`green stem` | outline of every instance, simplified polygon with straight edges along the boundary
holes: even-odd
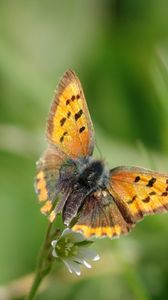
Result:
[[[48,274],[51,269],[52,265],[52,261],[48,259],[50,258],[48,257],[49,251],[49,249],[50,235],[52,227],[52,223],[49,223],[45,236],[39,255],[37,263],[36,272],[33,283],[31,287],[30,291],[26,299],[29,300],[35,299],[34,298],[40,284],[45,276]]]

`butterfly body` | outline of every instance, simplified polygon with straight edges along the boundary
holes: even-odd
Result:
[[[164,212],[168,211],[168,175],[137,167],[118,167],[111,170],[107,170],[103,161],[94,159],[93,157],[94,141],[94,130],[80,81],[72,70],[68,70],[64,75],[59,84],[48,117],[46,134],[48,141],[48,148],[37,163],[37,173],[35,185],[39,200],[43,205],[41,209],[42,213],[47,214],[52,223],[55,219],[57,215],[61,212],[64,224],[70,227],[75,231],[80,231],[88,238],[93,236],[100,237],[107,236],[111,238],[128,233],[134,226],[134,225],[146,215]],[[56,204],[56,199],[59,194],[59,199]]]
[[[91,157],[83,157],[76,160],[68,160],[64,163],[60,169],[60,172],[58,181],[59,189],[62,194],[62,198],[59,203],[59,207],[61,207],[61,211],[59,208],[59,212],[63,212],[63,218],[64,224],[69,225],[70,223],[77,214],[80,208],[85,200],[85,198],[93,192],[103,188],[107,185],[107,177],[108,175],[103,162],[100,160],[96,160]]]

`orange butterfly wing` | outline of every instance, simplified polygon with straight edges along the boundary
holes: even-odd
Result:
[[[58,152],[55,148],[55,147],[50,146],[47,150],[42,156],[37,163],[37,173],[35,183],[35,188],[37,195],[38,193],[39,202],[43,205],[40,211],[44,214],[49,214],[50,212],[50,221],[54,221],[55,216],[54,210],[52,211],[54,203],[56,199],[59,192],[58,180],[59,178],[59,171],[62,164],[65,159],[65,156],[61,153]]]
[[[101,190],[94,193],[87,198],[86,199],[82,209],[79,213],[79,217],[75,225],[73,225],[72,230],[77,231],[81,231],[87,238],[92,236],[101,237],[107,236],[111,238],[128,233],[140,219],[147,215],[165,212],[168,210],[168,176],[163,174],[137,167],[118,167],[110,171],[109,178],[109,183],[106,190]]]
[[[93,193],[87,197],[83,206],[79,214],[77,222],[72,226],[72,230],[82,232],[85,237],[88,238],[95,236],[96,237],[107,237],[112,238],[120,236],[121,234],[125,234],[129,232],[134,225],[127,222],[122,214],[118,208],[113,198],[107,190],[100,190]]]
[[[91,155],[93,151],[94,143],[94,132],[92,123],[90,117],[86,102],[82,88],[79,80],[74,72],[70,70],[68,70],[60,81],[56,92],[54,98],[49,115],[47,125],[47,137],[50,143],[55,145],[69,157],[74,158],[81,156]]]
[[[67,158],[78,158],[76,157],[91,155],[93,151],[94,143],[94,132],[83,91],[79,80],[73,71],[68,70],[63,76],[58,85],[57,91],[56,91],[47,122],[47,136],[49,144],[49,149],[45,152],[37,163],[37,172],[35,184],[35,188],[38,195],[39,200],[43,205],[40,211],[45,214],[49,214],[49,218],[51,222],[56,218],[56,211],[54,208],[55,201],[57,196],[60,191],[58,185],[60,167],[61,167]]]
[[[168,210],[168,176],[163,174],[158,173],[153,171],[141,168],[135,167],[119,167],[110,171],[110,182],[108,187],[109,191],[113,197],[120,210],[127,221],[136,223],[139,220],[143,218],[143,216],[153,214],[165,212]]]

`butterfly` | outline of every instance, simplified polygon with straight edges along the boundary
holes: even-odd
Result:
[[[92,156],[95,144],[94,135],[94,130],[81,84],[74,71],[68,70],[64,74],[57,87],[48,117],[46,134],[48,142],[48,148],[44,153],[37,163],[37,172],[35,185],[39,200],[42,205],[41,210],[42,213],[48,215],[50,222],[53,222],[58,214],[62,214],[63,223],[74,231],[82,232],[85,237],[89,238],[93,236],[113,238],[129,232],[135,225],[140,220],[146,215],[166,212],[168,209],[168,175],[163,174],[142,168],[121,166],[108,170],[102,160],[96,159]]]

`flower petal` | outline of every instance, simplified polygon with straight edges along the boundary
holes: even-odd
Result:
[[[52,247],[56,248],[55,247],[57,243],[57,240],[52,240],[51,243]]]
[[[81,265],[82,263],[85,267],[90,269],[91,268],[93,267],[84,259],[80,259]]]
[[[65,236],[70,233],[72,232],[72,230],[68,228],[67,228],[65,229],[64,229],[61,235],[61,237]]]
[[[71,240],[73,242],[80,242],[85,240],[85,237],[83,236],[84,235],[78,232],[75,232],[68,228],[66,228],[63,232],[61,236],[61,238],[66,236],[68,235],[69,240]]]
[[[54,257],[58,257],[58,256],[55,249],[53,249],[52,252],[52,256]]]
[[[85,267],[90,269],[91,268],[93,267],[85,260],[83,260],[83,263]]]
[[[61,261],[63,261],[65,265],[68,269],[69,272],[72,273],[72,271],[69,265],[66,260],[61,259],[63,260]]]
[[[72,260],[88,268],[92,268],[92,266],[84,259],[78,256],[74,257],[73,256]]]
[[[89,249],[86,247],[81,247],[80,249],[79,247],[78,255],[83,258],[86,258],[91,260],[96,261],[100,259],[100,257],[93,249]]]
[[[64,264],[65,264],[68,269],[70,273],[74,273],[79,276],[80,276],[81,272],[80,269],[80,265],[76,262],[69,259],[63,259]]]
[[[93,259],[93,261],[98,261],[100,258],[101,257],[97,254]]]
[[[51,243],[52,248],[53,246],[52,255],[54,257],[58,257],[57,253],[56,252],[56,248],[57,240],[53,240]]]

